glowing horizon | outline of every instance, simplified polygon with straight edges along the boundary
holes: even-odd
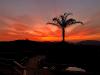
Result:
[[[72,17],[78,20],[83,21],[85,25],[83,26],[79,24],[80,25],[74,25],[67,28],[66,29],[66,38],[65,36],[66,41],[70,41],[72,42],[76,41],[89,40],[96,40],[100,41],[100,20],[99,22],[100,16],[100,9],[99,11],[100,5],[100,1],[96,0],[91,0],[93,1],[87,0],[75,0],[77,1],[69,0],[40,0],[20,0],[10,0],[8,1],[4,0],[0,0],[0,41],[20,40],[29,39],[29,40],[38,41],[61,41],[62,39],[62,33],[61,29],[55,26],[51,25],[47,25],[45,24],[53,18],[53,17],[58,16],[63,13],[68,11],[73,13],[73,15],[68,18],[70,18]]]

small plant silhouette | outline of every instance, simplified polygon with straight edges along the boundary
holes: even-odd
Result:
[[[55,25],[62,29],[62,42],[66,41],[65,40],[65,28],[70,25],[72,25],[78,23],[82,24],[83,26],[83,22],[79,21],[76,21],[76,19],[70,18],[68,20],[68,16],[73,14],[71,13],[66,13],[65,11],[65,13],[61,15],[58,17],[54,17],[52,20],[52,22],[48,22],[47,24]]]

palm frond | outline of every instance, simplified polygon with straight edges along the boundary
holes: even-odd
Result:
[[[65,11],[64,16],[66,20],[68,16],[73,14],[71,13],[66,13]]]
[[[83,25],[84,25],[83,22],[79,21],[74,20],[76,19],[71,18],[66,21],[66,25],[70,25],[74,24],[79,23]]]
[[[46,23],[49,24],[56,25],[58,24],[52,23]]]
[[[67,20],[66,21],[66,25],[69,25],[77,23],[76,22],[76,20],[72,18],[71,18]]]
[[[76,21],[76,23],[80,23],[80,24],[84,25],[84,23],[80,21]]]
[[[55,23],[52,23],[48,22],[47,24],[48,24],[54,25],[59,27],[61,26]]]
[[[60,25],[61,23],[59,18],[56,17],[52,19],[52,20]]]

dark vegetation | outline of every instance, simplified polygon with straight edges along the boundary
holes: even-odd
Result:
[[[45,55],[46,57],[46,59],[40,62],[41,66],[45,66],[44,65],[48,66],[53,65],[58,65],[56,66],[61,68],[65,66],[61,66],[62,64],[66,64],[66,66],[75,66],[80,67],[85,69],[89,72],[99,73],[100,71],[100,42],[96,41],[89,41],[80,42],[76,44],[64,42],[37,42],[26,40],[15,40],[17,41],[4,42],[0,42],[0,67],[3,67],[7,65],[1,65],[5,63],[1,63],[4,62],[8,64],[8,63],[12,63],[11,62],[3,60],[2,59],[2,58],[7,59],[14,59],[19,62],[21,62],[21,61],[24,57],[28,57],[25,61],[26,64],[28,60],[28,59],[34,56],[39,55]],[[92,43],[95,43],[95,45],[93,44]],[[92,42],[90,43],[88,42]]]

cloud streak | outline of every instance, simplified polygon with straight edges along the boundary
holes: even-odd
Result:
[[[98,0],[92,0],[91,2],[88,0],[76,0],[74,4],[73,0],[56,0],[58,1],[50,0],[20,0],[22,1],[18,0],[14,1],[15,0],[9,0],[9,2],[4,0],[1,0],[0,3],[0,41],[6,41],[20,39],[28,39],[36,41],[61,41],[62,37],[61,38],[62,34],[61,29],[58,28],[58,27],[50,25],[46,25],[46,24],[51,18],[60,14],[70,9],[74,14],[74,15],[70,17],[74,17],[79,20],[82,20],[85,24],[84,26],[78,25],[74,25],[67,28],[66,29],[66,41],[71,41],[78,40],[76,41],[83,40],[100,40],[100,20],[99,22],[100,16],[100,10],[99,12],[100,5]],[[89,10],[91,11],[88,11]]]

